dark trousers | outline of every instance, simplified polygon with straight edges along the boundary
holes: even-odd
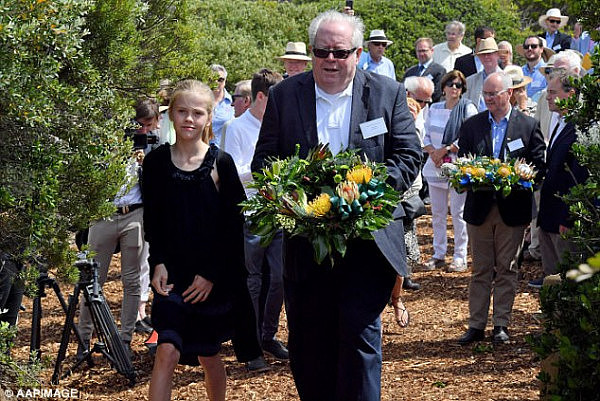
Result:
[[[295,267],[302,268],[297,261],[305,261],[305,272],[299,280],[297,276],[284,278],[286,305],[289,333],[288,347],[290,354],[290,365],[300,398],[306,401],[326,401],[379,400],[381,390],[381,324],[380,315],[389,299],[395,281],[396,273],[384,258],[373,241],[356,241],[350,244],[345,258],[337,260],[332,269],[325,260],[320,267],[312,260],[312,248],[307,241],[293,239],[285,245],[284,259],[293,258]]]
[[[17,323],[18,314],[21,304],[24,291],[24,284],[22,280],[18,278],[20,267],[19,265],[11,260],[5,260],[4,258],[0,258],[0,311],[5,310],[7,312],[0,314],[0,320],[9,323],[9,325],[13,326]]]

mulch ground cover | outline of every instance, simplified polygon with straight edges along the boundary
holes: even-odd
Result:
[[[539,293],[527,287],[528,280],[536,277],[541,268],[540,264],[524,262],[521,269],[520,283],[513,310],[513,321],[510,328],[511,340],[508,344],[493,346],[490,340],[491,320],[488,325],[487,339],[471,346],[459,347],[455,341],[467,329],[469,273],[448,273],[442,270],[427,272],[416,270],[412,278],[423,286],[421,290],[402,294],[411,315],[410,325],[406,328],[399,327],[394,320],[393,308],[389,307],[382,313],[383,329],[383,355],[382,400],[539,400],[539,362],[526,341],[526,335],[540,333],[540,325],[533,317],[539,306]],[[63,389],[75,389],[80,399],[137,401],[148,399],[148,389],[153,360],[143,343],[146,336],[135,334],[132,345],[133,359],[137,374],[137,384],[131,388],[125,378],[116,373],[101,356],[95,355],[95,367],[81,366],[56,387]],[[266,358],[271,365],[271,370],[262,374],[248,373],[244,365],[236,361],[230,344],[225,344],[223,350],[228,376],[227,400],[298,400],[288,363]],[[64,316],[55,295],[51,292],[43,299],[42,340],[42,353],[53,361],[58,351]],[[182,366],[175,371],[172,400],[206,400],[202,369]],[[23,302],[27,309],[20,314],[19,335],[13,354],[17,360],[26,360],[29,352],[32,302],[27,299]],[[118,258],[114,258],[104,290],[115,318],[119,318],[122,289],[120,281]],[[431,215],[424,215],[417,222],[422,260],[427,260],[432,254]],[[282,312],[278,337],[285,341],[287,334],[285,313]],[[76,343],[72,339],[64,369],[74,362]],[[52,371],[51,366],[43,372],[44,387],[48,387]],[[452,232],[449,226],[448,234],[450,245],[447,262],[451,261]],[[72,292],[71,286],[61,286],[64,296]]]

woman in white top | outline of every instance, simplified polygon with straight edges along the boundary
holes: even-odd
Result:
[[[434,256],[424,264],[425,270],[432,270],[444,266],[447,248],[447,229],[448,197],[450,197],[450,209],[454,231],[454,251],[453,260],[448,269],[451,272],[461,272],[467,270],[467,246],[468,240],[466,223],[463,219],[463,215],[466,193],[459,194],[449,187],[448,179],[441,176],[440,166],[445,162],[454,160],[458,151],[458,133],[463,121],[478,113],[475,105],[467,99],[462,99],[462,95],[466,92],[466,79],[460,71],[454,70],[446,74],[441,81],[445,100],[431,105],[425,124],[424,150],[430,155],[423,169],[423,177],[428,181],[432,215]]]

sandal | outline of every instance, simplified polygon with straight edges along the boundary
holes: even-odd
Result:
[[[400,296],[396,297],[392,297],[391,304],[394,309],[394,313],[396,322],[400,327],[405,328],[409,326],[410,322],[410,314],[404,305],[402,301]],[[402,307],[398,305],[398,303],[402,304]]]

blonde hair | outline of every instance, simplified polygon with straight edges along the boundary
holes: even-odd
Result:
[[[169,116],[172,122],[174,121],[173,114],[173,106],[179,97],[186,92],[192,92],[204,98],[206,102],[206,108],[209,114],[209,119],[203,130],[201,137],[202,141],[208,144],[209,142],[214,136],[212,129],[212,112],[215,102],[213,93],[209,86],[197,80],[189,79],[178,82],[171,96],[169,104]]]

